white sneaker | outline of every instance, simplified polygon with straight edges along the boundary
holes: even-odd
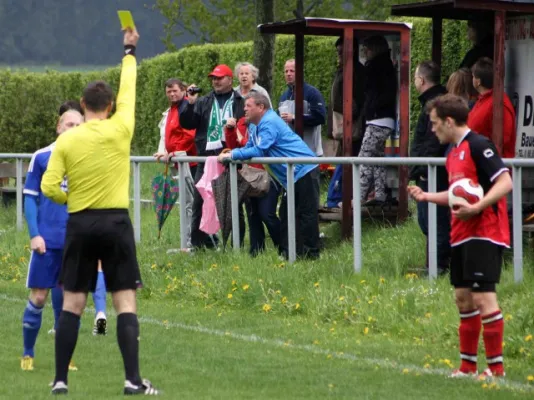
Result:
[[[470,372],[464,372],[459,369],[455,369],[449,376],[449,378],[476,378],[478,374],[478,371]]]
[[[105,314],[101,312],[99,312],[96,317],[94,322],[93,333],[94,336],[99,335],[101,335],[105,336],[107,333],[107,320]]]

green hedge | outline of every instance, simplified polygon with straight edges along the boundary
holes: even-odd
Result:
[[[31,152],[53,141],[58,106],[66,99],[76,99],[80,97],[83,88],[90,80],[105,79],[117,90],[119,78],[119,66],[104,71],[81,73],[62,73],[51,71],[39,73],[0,71],[0,152]],[[150,154],[156,150],[159,137],[157,124],[166,105],[163,84],[167,78],[175,76],[189,83],[194,82],[209,91],[208,73],[216,64],[225,63],[233,67],[237,62],[252,59],[252,42],[231,44],[194,46],[185,48],[177,52],[164,54],[140,63],[138,75],[136,131],[132,149],[134,154]],[[319,89],[327,100],[335,68],[336,54],[333,45],[335,38],[306,37],[305,56],[305,80]],[[465,24],[448,20],[444,25],[443,58],[443,73],[445,77],[454,70],[467,50]],[[427,19],[406,19],[402,21],[413,23],[412,40],[412,73],[417,63],[430,57],[431,22]],[[285,88],[283,76],[283,66],[286,59],[294,57],[294,38],[286,36],[278,36],[276,43],[275,78],[272,96],[274,105]],[[416,119],[420,108],[412,86],[411,110],[412,122]]]

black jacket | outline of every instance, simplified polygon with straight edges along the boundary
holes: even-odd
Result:
[[[354,61],[353,73],[352,108],[352,120],[356,120],[359,116],[363,109],[365,97],[364,89],[365,77],[365,68],[356,58]],[[343,68],[338,68],[334,76],[333,91],[333,99],[332,110],[343,114]]]
[[[478,44],[472,47],[466,54],[459,67],[460,68],[471,68],[476,62],[480,58],[485,57],[489,58],[493,60],[494,54],[494,42],[492,36],[489,36],[484,39]]]
[[[397,73],[390,57],[389,53],[384,53],[377,56],[365,64],[365,117],[366,121],[384,118],[391,118],[396,119],[397,79]]]
[[[212,91],[205,96],[199,98],[194,105],[188,103],[184,110],[180,112],[180,125],[186,129],[196,129],[195,138],[195,143],[199,157],[207,155],[206,147],[207,141],[207,133],[213,101],[216,101],[215,97],[215,93]],[[234,118],[238,120],[244,116],[244,106],[245,100],[238,92],[234,91],[234,98],[232,110]]]
[[[441,145],[435,134],[432,132],[430,118],[425,108],[426,104],[431,100],[448,92],[443,86],[438,84],[427,90],[418,97],[421,104],[422,109],[419,116],[411,145],[410,154],[411,157],[444,157],[448,145]],[[410,172],[410,179],[417,180],[421,177],[427,178],[427,166],[412,166]],[[442,181],[443,177],[444,168],[440,167],[438,170],[438,181]]]

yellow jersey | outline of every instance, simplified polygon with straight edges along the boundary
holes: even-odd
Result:
[[[123,56],[119,90],[117,97],[116,113],[110,118],[103,120],[91,120],[67,131],[58,137],[41,184],[42,193],[55,202],[61,204],[67,203],[68,212],[73,213],[88,209],[129,209],[130,159],[130,148],[135,125],[136,80],[137,69],[135,56],[130,55]],[[60,186],[66,175],[68,192],[64,192]]]

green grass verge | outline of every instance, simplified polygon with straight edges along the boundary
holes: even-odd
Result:
[[[534,313],[531,296],[534,288],[532,255],[526,248],[524,283],[514,284],[509,254],[499,289],[500,304],[505,315],[505,360],[510,387],[500,384],[496,387],[481,383],[449,381],[442,374],[458,364],[457,337],[458,316],[453,301],[453,292],[445,277],[431,283],[410,273],[411,268],[422,265],[425,258],[423,237],[414,221],[386,229],[381,224],[365,223],[362,236],[363,272],[357,275],[352,271],[352,244],[340,240],[338,224],[321,226],[327,237],[320,261],[289,264],[281,262],[272,248],[254,260],[244,253],[206,251],[194,254],[167,254],[167,249],[179,247],[178,209],[173,211],[164,228],[163,238],[157,240],[154,212],[146,208],[142,212],[142,239],[138,252],[145,288],[139,292],[142,323],[142,363],[146,376],[167,390],[168,397],[199,398],[417,398],[439,397],[460,398],[530,398],[533,394],[527,377],[534,375],[533,349]],[[0,307],[0,369],[7,382],[5,398],[40,398],[47,395],[46,384],[53,375],[53,345],[45,330],[51,323],[49,311],[37,347],[37,372],[27,375],[19,371],[18,360],[21,351],[20,322],[24,301],[12,301],[25,298],[24,280],[29,256],[27,231],[16,232],[14,209],[3,209],[0,214],[0,294]],[[114,340],[114,323],[110,323],[111,335],[103,340],[90,336],[92,315],[84,319],[80,341],[75,357],[80,369],[72,379],[72,395],[111,396],[119,391],[122,380],[121,362]],[[479,350],[480,368],[484,366],[483,348]],[[143,167],[143,174],[151,175],[154,171]]]

